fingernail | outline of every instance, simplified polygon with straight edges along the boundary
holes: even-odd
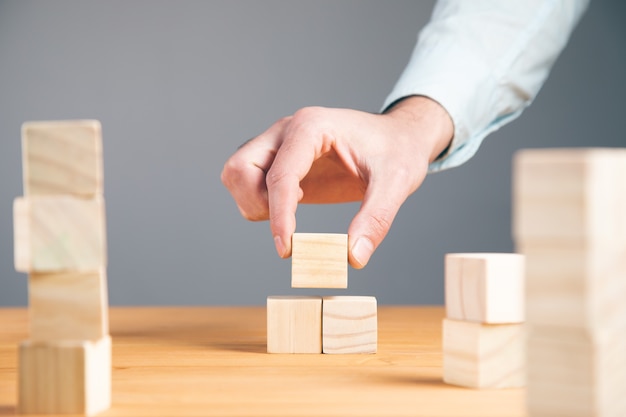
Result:
[[[286,249],[284,244],[280,236],[275,236],[274,238],[275,246],[279,256],[283,259],[285,257]]]
[[[374,247],[370,240],[364,237],[359,237],[355,243],[352,248],[352,256],[359,265],[363,267],[367,264],[373,252]]]

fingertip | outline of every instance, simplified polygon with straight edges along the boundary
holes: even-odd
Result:
[[[351,246],[350,251],[349,259],[352,266],[357,269],[361,269],[366,266],[374,251],[374,246],[370,239],[366,237],[362,236],[356,239],[355,243]]]
[[[286,245],[284,239],[277,235],[278,236],[274,236],[274,241],[275,245],[278,255],[282,258],[288,258],[290,255],[291,249],[291,245]]]

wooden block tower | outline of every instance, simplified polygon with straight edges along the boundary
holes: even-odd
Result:
[[[330,297],[278,296],[270,296],[267,300],[267,353],[375,353],[377,349],[377,305],[375,297],[337,296]],[[346,234],[329,234],[295,233],[292,239],[292,288],[347,288],[348,258],[348,239]]]
[[[502,253],[463,253],[461,254],[447,254],[445,260],[445,282],[446,316],[443,322],[443,366],[444,382],[456,385],[473,388],[507,388],[525,386],[524,353],[524,259],[522,255]]]
[[[526,255],[527,263],[526,302],[528,329],[527,349],[528,377],[527,407],[530,417],[573,416],[617,417],[626,415],[626,302],[626,176],[626,149],[539,149],[521,151],[514,157],[513,232],[518,251]]]
[[[18,410],[25,414],[79,414],[92,415],[111,407],[111,341],[108,331],[108,310],[106,268],[106,242],[101,127],[99,121],[79,121],[29,122],[22,126],[24,196],[14,201],[15,270],[29,274],[30,337],[19,346]]]

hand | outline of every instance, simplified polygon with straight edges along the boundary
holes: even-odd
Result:
[[[437,103],[425,97],[416,96],[403,99],[384,114],[372,114],[354,110],[311,107],[299,110],[293,115],[279,120],[265,132],[244,144],[225,164],[222,174],[222,181],[232,194],[242,215],[249,220],[269,220],[277,252],[283,258],[291,255],[291,238],[296,226],[295,215],[298,203],[333,203],[362,201],[362,205],[348,228],[349,262],[355,269],[364,267],[375,250],[385,237],[401,205],[422,183],[426,175],[428,166],[448,146],[453,135],[453,124],[447,112]]]

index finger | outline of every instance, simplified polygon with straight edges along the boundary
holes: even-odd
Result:
[[[316,159],[321,156],[322,150],[327,139],[314,124],[310,122],[311,117],[302,110],[295,114],[290,123],[284,131],[284,139],[266,176],[266,183],[268,194],[270,228],[274,239],[277,252],[283,258],[290,256],[291,252],[291,239],[296,227],[296,220],[295,216],[298,203],[303,195],[300,186],[300,182],[308,173]]]

